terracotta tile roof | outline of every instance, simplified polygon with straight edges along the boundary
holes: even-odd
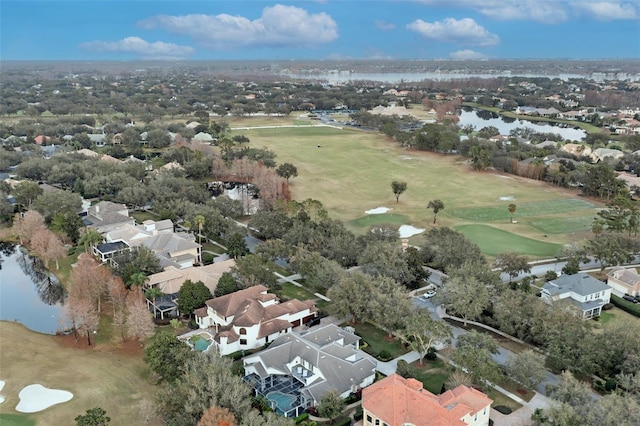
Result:
[[[440,396],[435,395],[425,390],[420,382],[414,379],[406,379],[396,374],[394,374],[364,389],[362,397],[362,407],[390,426],[401,426],[407,423],[417,425],[452,426],[464,426],[465,424],[461,419],[468,414],[477,412],[489,405],[492,401],[480,392],[462,385]]]

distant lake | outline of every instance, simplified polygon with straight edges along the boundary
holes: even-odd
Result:
[[[508,118],[494,113],[478,110],[470,110],[466,108],[462,110],[458,124],[461,127],[468,125],[474,126],[476,131],[485,127],[494,126],[499,130],[501,135],[509,135],[511,131],[517,128],[528,128],[540,133],[554,133],[560,135],[566,140],[581,141],[586,137],[586,132],[582,129],[570,127],[562,127],[558,125],[544,122],[535,122]]]
[[[19,322],[31,330],[48,334],[55,334],[60,328],[59,319],[61,315],[65,293],[64,289],[55,276],[45,269],[41,260],[29,255],[26,249],[10,243],[0,242],[0,320],[13,321]]]
[[[481,78],[485,79],[503,77],[547,78],[552,79],[558,78],[565,81],[569,79],[583,79],[588,77],[584,75],[563,73],[546,75],[538,74],[514,73],[507,71],[492,73],[481,74],[477,73],[439,72],[413,72],[401,73],[397,72],[383,73],[372,73],[348,71],[297,72],[289,72],[283,71],[282,74],[295,79],[309,79],[326,81],[329,83],[347,83],[355,81],[374,81],[386,83],[415,82],[419,82],[424,80],[447,81],[461,79]]]

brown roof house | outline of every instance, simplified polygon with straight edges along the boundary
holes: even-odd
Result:
[[[489,424],[490,406],[493,401],[480,391],[461,385],[440,395],[435,395],[424,389],[422,383],[412,378],[406,379],[396,374],[394,374],[364,389],[362,394],[363,426],[385,425],[390,426],[421,426],[425,425],[442,426],[483,426]]]
[[[616,267],[607,272],[607,285],[612,288],[613,293],[620,297],[626,294],[633,296],[640,296],[640,275],[636,272],[635,268],[630,268]]]
[[[245,374],[244,380],[252,386],[257,394],[265,397],[275,413],[288,417],[295,417],[303,413],[306,408],[318,405],[324,395],[330,391],[337,391],[342,398],[373,383],[377,361],[359,349],[360,338],[347,328],[343,329],[333,324],[329,324],[286,334],[279,337],[266,349],[243,359]]]
[[[200,328],[209,330],[220,353],[224,355],[243,350],[256,349],[272,341],[281,335],[290,332],[293,328],[304,324],[317,317],[318,313],[314,301],[309,300],[305,301],[294,299],[281,303],[275,294],[269,294],[266,286],[258,285],[206,301],[206,306],[195,311],[195,318]]]

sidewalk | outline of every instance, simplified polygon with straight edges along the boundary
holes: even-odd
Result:
[[[401,359],[406,361],[407,363],[411,363],[417,361],[420,357],[416,351],[412,351],[405,354],[390,361],[386,362],[378,361],[376,369],[380,372],[388,376],[396,372],[397,366],[397,362]]]

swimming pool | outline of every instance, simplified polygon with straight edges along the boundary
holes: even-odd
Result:
[[[198,337],[193,344],[194,349],[200,351],[204,351],[208,349],[212,342],[211,341],[206,339],[201,336],[198,336]]]
[[[266,395],[267,399],[275,403],[280,413],[285,413],[291,409],[293,404],[296,400],[296,395],[286,394],[278,391],[270,392]]]

